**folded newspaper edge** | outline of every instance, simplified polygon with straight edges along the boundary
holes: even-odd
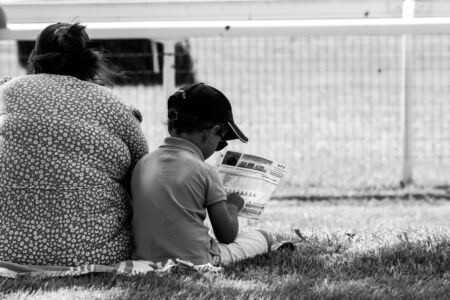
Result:
[[[217,170],[227,193],[237,193],[243,198],[245,202],[244,206],[239,215],[241,217],[257,220],[259,220],[264,211],[266,204],[270,199],[273,194],[286,174],[287,168],[285,164],[259,156],[229,150],[219,155],[217,163]]]

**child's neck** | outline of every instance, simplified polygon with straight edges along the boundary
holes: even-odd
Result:
[[[186,140],[196,145],[201,151],[204,157],[204,159],[207,159],[205,151],[205,146],[204,139],[202,133],[198,132],[192,133],[187,133],[183,132],[181,133],[171,133],[171,136],[174,137]]]

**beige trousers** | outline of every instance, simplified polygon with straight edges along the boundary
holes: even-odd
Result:
[[[233,263],[240,260],[256,256],[256,255],[265,253],[270,250],[271,243],[269,235],[264,230],[256,230],[252,231],[240,232],[233,243],[228,244],[224,244],[216,242],[212,245],[211,254],[211,263],[214,265],[225,265]]]

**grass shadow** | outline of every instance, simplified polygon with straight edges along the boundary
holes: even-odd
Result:
[[[161,275],[154,273],[135,276],[118,275],[113,273],[93,274],[67,278],[24,278],[13,280],[0,280],[0,296],[34,296],[46,298],[52,293],[64,298],[80,291],[89,298],[105,298],[130,299],[134,298],[217,299],[253,298],[264,299],[297,299],[354,298],[377,299],[394,298],[415,299],[420,298],[446,299],[450,293],[450,240],[443,236],[429,236],[423,239],[411,240],[406,233],[398,237],[395,243],[383,244],[375,248],[362,251],[355,251],[355,238],[344,235],[340,237],[322,239],[316,236],[306,238],[296,250],[281,250],[254,257],[225,267],[224,272],[213,275],[202,275],[192,270],[187,270]]]

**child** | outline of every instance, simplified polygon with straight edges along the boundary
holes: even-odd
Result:
[[[247,138],[234,122],[230,102],[219,90],[199,82],[177,92],[168,99],[168,129],[170,135],[159,148],[143,157],[134,169],[132,177],[133,215],[132,223],[135,247],[132,257],[135,260],[147,260],[159,262],[177,258],[199,264],[225,265],[248,257],[267,252],[271,246],[271,236],[264,231],[253,231],[238,234],[239,226],[237,215],[244,203],[242,198],[234,193],[227,195],[214,167],[205,162],[215,151],[219,151],[227,145],[227,140],[238,139],[247,143]],[[208,234],[209,229],[204,223],[207,211],[217,241]]]

